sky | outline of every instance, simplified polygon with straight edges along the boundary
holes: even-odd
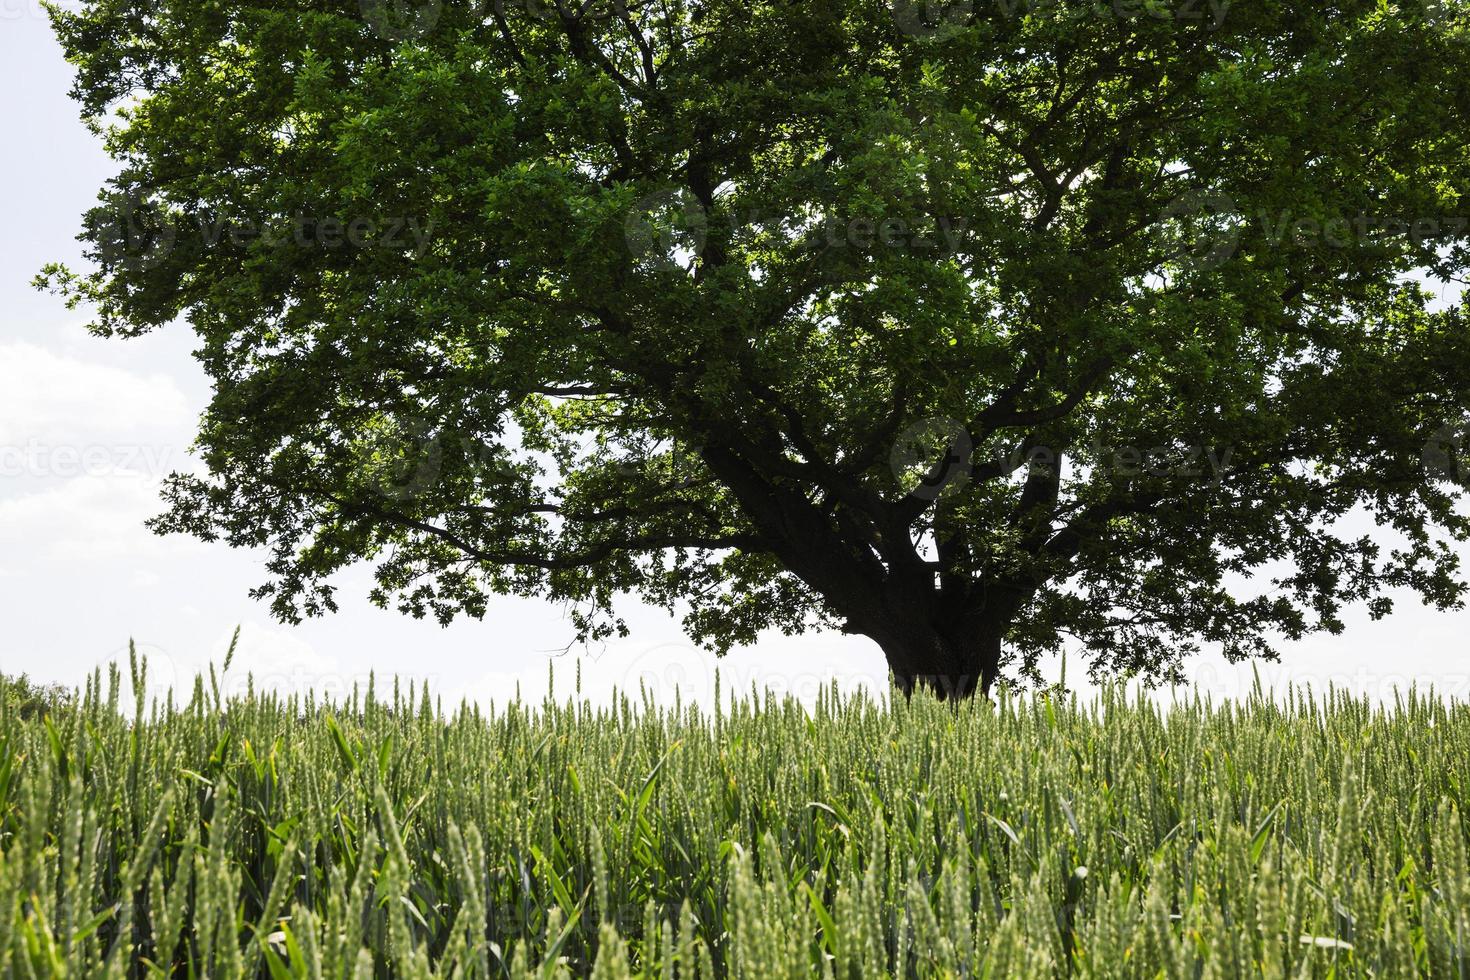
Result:
[[[198,467],[188,449],[210,385],[191,355],[193,338],[185,323],[131,341],[89,337],[86,310],[68,311],[58,297],[36,291],[30,281],[46,261],[83,265],[76,237],[82,215],[114,168],[67,98],[71,77],[37,0],[0,0],[0,193],[7,225],[0,237],[0,671],[74,686],[111,661],[126,662],[129,641],[149,658],[151,691],[192,684],[194,673],[221,659],[237,626],[241,637],[227,685],[242,685],[250,674],[258,687],[341,695],[370,674],[426,681],[451,705],[463,698],[502,704],[516,693],[539,701],[554,670],[558,695],[569,694],[579,670],[583,694],[605,702],[614,688],[709,701],[717,668],[725,691],[769,688],[810,700],[824,684],[880,692],[887,686],[883,656],[867,639],[825,633],[792,638],[773,634],[720,660],[690,644],[667,612],[624,603],[632,636],[588,649],[571,645],[575,634],[561,607],[535,600],[500,598],[483,621],[461,621],[448,628],[375,608],[365,598],[371,579],[365,565],[339,578],[341,612],[297,626],[277,624],[246,592],[265,580],[262,553],[152,535],[142,523],[161,510],[157,485],[168,472]],[[1217,699],[1248,692],[1257,677],[1274,689],[1332,684],[1382,700],[1411,683],[1470,700],[1470,613],[1427,610],[1410,595],[1388,619],[1374,623],[1360,609],[1348,614],[1345,636],[1318,636],[1285,647],[1281,663],[1235,666],[1210,653],[1189,660],[1187,674],[1197,689]],[[1072,650],[1067,680],[1081,690],[1080,653]]]

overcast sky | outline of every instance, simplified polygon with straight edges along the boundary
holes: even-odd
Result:
[[[194,670],[221,655],[237,623],[243,635],[235,673],[254,672],[259,684],[336,691],[369,673],[426,678],[450,701],[465,696],[502,701],[519,685],[527,696],[540,697],[554,661],[560,689],[569,689],[579,660],[587,693],[647,683],[664,697],[677,682],[694,698],[708,694],[716,662],[687,641],[667,613],[626,605],[633,636],[594,650],[565,652],[573,633],[560,608],[536,601],[501,599],[482,622],[466,621],[447,629],[374,608],[364,600],[369,577],[365,567],[341,579],[342,612],[295,628],[276,623],[246,592],[264,580],[261,554],[150,534],[141,523],[159,510],[157,481],[171,470],[192,468],[188,445],[209,391],[185,324],[133,341],[93,339],[83,330],[87,317],[29,286],[43,262],[58,260],[79,265],[78,221],[113,168],[65,96],[72,80],[36,0],[0,0],[1,184],[6,222],[0,245],[0,671],[74,684],[124,651],[130,638],[152,659],[156,683],[189,682]],[[1460,698],[1470,697],[1470,613],[1435,614],[1409,597],[1382,623],[1354,612],[1345,637],[1318,637],[1289,648],[1282,663],[1260,665],[1261,677],[1273,685],[1335,682],[1382,698],[1396,684],[1431,683]],[[769,686],[807,696],[827,680],[877,689],[886,674],[877,647],[863,639],[828,634],[789,639],[775,634],[718,662],[725,687]],[[1190,674],[1203,690],[1225,697],[1249,687],[1252,672],[1207,655],[1190,662]]]

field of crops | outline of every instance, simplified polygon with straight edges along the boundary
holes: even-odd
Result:
[[[1234,707],[1182,704],[1166,710],[1114,692],[1089,703],[1038,695],[956,708],[921,698],[889,706],[827,693],[811,711],[794,702],[728,697],[714,714],[635,698],[602,710],[575,696],[487,711],[436,704],[425,691],[368,691],[335,706],[255,694],[228,697],[207,677],[176,706],[121,703],[129,679],[112,674],[48,717],[0,711],[0,976],[619,977],[985,976],[1210,977],[1470,977],[1470,892],[1464,795],[1470,774],[1470,708],[1409,696],[1385,711],[1342,697],[1281,707],[1261,698]]]

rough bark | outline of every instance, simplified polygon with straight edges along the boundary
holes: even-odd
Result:
[[[977,695],[988,696],[998,675],[1005,624],[991,623],[977,626],[973,624],[911,622],[890,628],[867,631],[883,650],[897,687],[907,698],[922,688],[942,700],[966,700]]]

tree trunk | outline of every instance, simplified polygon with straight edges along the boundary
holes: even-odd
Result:
[[[898,688],[907,698],[922,687],[942,700],[966,700],[978,694],[988,696],[998,674],[1003,630],[989,629],[960,636],[947,635],[943,630],[919,628],[875,637],[884,652]]]

